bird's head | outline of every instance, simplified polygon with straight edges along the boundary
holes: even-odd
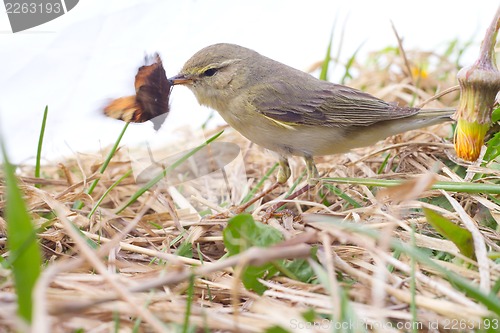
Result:
[[[227,103],[233,98],[237,96],[242,88],[248,87],[249,69],[253,58],[260,55],[255,51],[233,44],[215,44],[202,49],[196,53],[188,60],[180,71],[179,74],[169,79],[173,85],[183,85],[187,87],[194,93],[200,104],[209,106],[219,110],[221,105]]]

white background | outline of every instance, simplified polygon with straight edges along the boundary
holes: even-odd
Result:
[[[136,0],[82,0],[75,8],[60,18],[22,33],[12,34],[4,8],[0,4],[0,130],[14,162],[33,163],[44,106],[50,105],[43,153],[46,161],[84,151],[96,152],[114,142],[124,123],[103,117],[100,110],[112,98],[133,94],[133,78],[145,54],[158,51],[162,56],[167,76],[173,76],[194,52],[208,45],[219,42],[231,42],[254,49],[263,54],[299,69],[305,69],[324,56],[332,27],[336,23],[333,49],[337,50],[343,23],[345,28],[341,59],[347,60],[362,43],[361,55],[396,43],[390,24],[391,19],[404,40],[405,49],[442,50],[453,39],[457,38],[464,42],[472,38],[476,41],[466,55],[464,63],[473,61],[477,55],[480,41],[500,2],[493,0],[435,0],[401,1],[379,0],[322,1],[318,0],[299,1],[163,0],[140,1]],[[135,143],[148,138],[164,139],[176,128],[189,125],[197,129],[206,119],[210,111],[197,105],[196,100],[186,88],[178,87],[173,90],[171,112],[162,130],[155,134],[151,123],[130,126],[122,142]]]

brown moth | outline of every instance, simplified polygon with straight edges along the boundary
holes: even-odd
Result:
[[[150,120],[154,123],[154,130],[158,130],[162,125],[169,111],[169,98],[171,91],[172,85],[167,78],[160,56],[156,54],[153,56],[146,56],[144,65],[139,68],[135,78],[135,85],[136,95],[132,96],[121,97],[110,102],[104,109],[104,114],[109,117],[129,122],[141,123]]]

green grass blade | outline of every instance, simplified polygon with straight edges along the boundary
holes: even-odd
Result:
[[[473,183],[465,182],[438,181],[430,188],[432,189],[439,190],[437,189],[454,192],[473,193],[500,194],[500,186],[496,184]],[[382,187],[391,187],[399,185],[403,183],[403,180],[388,180],[364,178],[325,178],[321,181],[343,184],[352,184]]]
[[[118,149],[121,139],[122,139],[125,132],[129,125],[128,121],[124,127],[116,141],[114,145],[108,154],[106,159],[103,164],[99,170],[99,173],[103,174],[110,162],[112,158],[115,154]],[[93,191],[97,185],[100,179],[101,178],[96,178],[91,184],[87,190],[86,193],[90,195]],[[73,206],[73,209],[80,209],[82,208],[84,204],[80,201],[76,201]]]
[[[335,314],[332,314],[331,323],[345,323],[342,325],[332,325],[330,332],[367,332],[361,328],[360,322],[350,301],[347,293],[339,282],[336,286],[332,286],[330,282],[330,278],[326,269],[315,261],[313,260],[309,260],[310,265],[316,274],[321,285],[327,290],[329,294],[336,294],[340,302],[339,318],[335,318]],[[357,326],[360,329],[356,329]]]
[[[264,182],[272,175],[278,166],[280,164],[276,163],[266,172],[266,173],[260,180],[245,197],[241,200],[240,205],[244,204],[251,200],[262,186],[263,186]]]
[[[491,292],[494,294],[498,294],[496,293],[500,292],[500,279],[497,279],[491,290]]]
[[[115,333],[119,333],[120,329],[120,312],[118,311],[113,311],[113,323],[114,321],[113,332]]]
[[[18,311],[19,316],[30,323],[32,319],[32,293],[41,271],[41,252],[37,240],[35,227],[33,226],[15,176],[15,170],[14,166],[10,164],[4,144],[0,137],[0,143],[3,159],[3,166],[5,171],[6,193],[6,201],[5,214],[7,225],[8,248],[10,252],[9,262],[13,270],[16,291],[17,295]]]
[[[457,47],[459,42],[458,38],[455,38],[449,42],[447,47],[443,54],[443,56],[445,59],[449,59],[450,58]]]
[[[169,173],[177,167],[185,162],[189,158],[206,146],[218,138],[225,131],[220,131],[205,142],[191,150],[183,156],[162,171],[156,176],[149,181],[142,187],[132,195],[130,199],[120,208],[116,211],[116,215],[120,213],[133,203],[143,194],[160,181]]]
[[[46,123],[48,112],[48,104],[45,108],[43,116],[41,128],[38,143],[36,159],[35,170],[34,176],[37,178],[40,178],[40,172],[41,156],[43,141],[45,131]],[[36,188],[40,188],[40,184],[35,184]]]
[[[415,325],[418,321],[417,312],[418,312],[416,300],[416,287],[417,289],[416,280],[416,260],[412,257],[410,260],[410,290],[411,296],[410,307],[410,311],[412,318],[412,332],[417,333],[417,325]],[[415,224],[411,223],[411,245],[414,249],[416,247]]]
[[[355,208],[359,208],[363,206],[339,188],[330,184],[324,184],[324,185],[328,190],[344,200],[345,201],[352,205]]]
[[[130,169],[116,181],[105,191],[101,197],[96,203],[92,209],[87,216],[90,219],[106,196],[108,195],[110,191],[125,179],[131,175],[133,170],[131,169]]]
[[[394,248],[399,249],[408,255],[425,264],[437,270],[447,278],[451,282],[457,286],[461,290],[465,292],[467,296],[486,306],[491,311],[500,316],[500,299],[495,295],[491,294],[487,294],[480,290],[479,286],[475,285],[469,281],[455,273],[432,261],[429,257],[427,253],[416,248],[411,247],[401,242],[393,240],[391,244]]]
[[[328,70],[331,59],[331,54],[333,39],[335,25],[334,23],[334,27],[332,29],[330,36],[330,40],[328,45],[326,54],[322,64],[321,70],[319,78],[321,80],[327,81],[328,79]]]
[[[432,210],[427,208],[423,208],[424,215],[426,216],[427,222],[433,226],[439,233],[447,239],[454,243],[460,251],[460,253],[469,258],[474,259],[475,257],[475,252],[473,238],[471,232],[468,230],[459,226],[436,212]]]
[[[401,252],[397,250],[395,250],[392,255],[394,258],[399,260],[400,256],[401,256]],[[387,267],[387,269],[390,273],[394,273],[393,272],[395,268],[393,265],[389,264]]]
[[[377,171],[377,174],[381,174],[383,173],[386,166],[390,157],[391,157],[391,154],[386,154],[386,155],[383,162],[381,164]]]
[[[345,34],[347,23],[347,19],[343,22],[340,35],[338,43],[337,51],[335,55],[335,57],[336,61],[333,61],[333,65],[331,69],[329,70],[333,73],[334,73],[339,62],[339,60],[341,56],[342,49],[344,41]],[[335,19],[335,23],[338,19],[338,14]]]
[[[215,110],[210,110],[210,112],[208,116],[204,122],[203,123],[201,127],[202,130],[204,130],[206,129],[208,125],[211,120],[215,115]]]
[[[340,82],[341,84],[345,84],[346,80],[352,78],[350,71],[351,68],[354,63],[355,60],[358,53],[364,44],[364,42],[360,45],[359,45],[352,55],[348,60],[345,67],[345,71],[343,76]]]
[[[194,280],[195,276],[191,274],[189,281],[189,286],[187,292],[186,306],[186,310],[182,331],[184,333],[188,333],[190,325],[189,325],[192,306],[193,302],[194,288]]]

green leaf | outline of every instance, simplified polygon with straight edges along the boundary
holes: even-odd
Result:
[[[273,326],[268,328],[263,332],[268,333],[289,333],[291,332],[285,329],[280,326]]]
[[[285,268],[291,272],[300,282],[310,283],[316,276],[314,271],[306,259],[294,259],[296,260],[289,261],[284,264]]]
[[[460,227],[431,209],[423,208],[424,213],[428,222],[443,236],[454,243],[458,248],[463,255],[471,258],[475,257],[472,235],[469,231],[465,229]]]
[[[492,114],[491,119],[492,123],[496,123],[496,122],[500,121],[500,107],[495,109],[492,112]]]
[[[223,232],[223,238],[225,246],[230,256],[238,254],[245,251],[254,246],[261,247],[268,247],[282,241],[282,234],[277,230],[267,225],[256,223],[251,215],[247,214],[241,214],[234,217],[228,221],[228,225]],[[272,263],[268,263],[260,266],[249,266],[245,267],[242,273],[242,282],[246,288],[262,294],[267,288],[257,280],[260,279],[274,276],[278,271],[277,267]]]
[[[446,197],[441,195],[441,196],[430,197],[424,198],[419,199],[419,201],[425,202],[438,207],[442,208],[446,210],[453,210],[453,208]]]
[[[32,319],[32,295],[35,284],[41,272],[41,252],[37,242],[36,231],[33,226],[15,176],[15,170],[14,166],[10,164],[4,144],[0,137],[0,144],[2,152],[4,164],[6,188],[6,201],[5,214],[7,225],[7,244],[10,252],[9,261],[10,265],[13,269],[18,305],[18,315],[30,323]]]
[[[251,290],[261,295],[265,292],[267,288],[262,283],[257,280],[262,279],[270,278],[278,273],[276,266],[271,263],[269,263],[259,266],[248,266],[244,268],[242,275],[242,281],[244,286],[249,290]]]
[[[234,217],[228,221],[228,226],[224,229],[223,234],[224,244],[230,255],[236,255],[248,249],[253,246],[264,247],[268,247],[282,241],[282,234],[274,228],[260,223],[256,223],[251,215],[247,214],[241,214]]]
[[[317,316],[317,314],[314,308],[309,308],[308,310],[302,313],[302,317],[308,322],[314,322]]]
[[[494,134],[494,135],[486,144],[487,148],[485,154],[483,158],[486,163],[487,163],[493,160],[500,155],[500,132],[498,132]]]

